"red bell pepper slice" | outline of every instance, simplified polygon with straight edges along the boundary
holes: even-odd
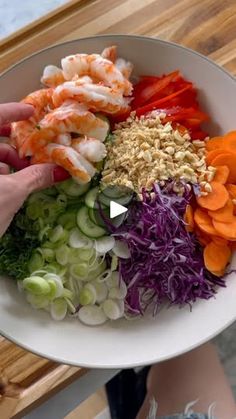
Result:
[[[180,95],[184,92],[190,89],[192,89],[192,83],[189,83],[188,85],[176,92],[171,95],[168,96],[153,102],[137,109],[136,110],[136,114],[138,117],[147,113],[151,111],[160,107],[160,105],[163,105],[168,106],[169,102],[175,97]]]
[[[148,84],[139,94],[136,94],[134,100],[132,104],[132,108],[134,109],[143,105],[149,101],[152,97],[163,90],[173,81],[178,79],[179,75],[179,71],[176,71],[171,73],[166,76],[164,76],[160,79],[153,83]]]

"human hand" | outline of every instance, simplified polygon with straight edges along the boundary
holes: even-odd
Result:
[[[55,183],[66,179],[70,176],[64,169],[53,164],[38,164],[30,166],[28,160],[21,160],[18,155],[16,150],[7,144],[0,142],[0,237],[4,234],[14,216],[30,193],[45,188],[49,187]],[[10,133],[9,123],[14,121],[27,119],[34,114],[34,109],[31,105],[27,105],[18,103],[10,103],[8,104],[0,104],[0,135],[5,135]],[[10,174],[10,167],[19,171]]]

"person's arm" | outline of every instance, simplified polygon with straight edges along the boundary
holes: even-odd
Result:
[[[14,215],[19,209],[29,194],[36,190],[46,188],[57,182],[65,180],[69,177],[67,172],[63,169],[53,164],[40,164],[29,166],[28,160],[20,160],[15,149],[4,143],[0,143],[0,238],[8,227]],[[10,122],[18,120],[23,120],[28,118],[33,115],[34,111],[33,106],[15,103],[9,104],[0,104],[0,124],[2,128],[0,135],[9,131],[8,127]],[[19,171],[10,174],[10,166]]]

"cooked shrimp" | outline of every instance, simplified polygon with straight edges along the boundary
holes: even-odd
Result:
[[[44,68],[43,75],[41,78],[41,83],[49,87],[55,87],[64,82],[65,80],[62,70],[56,66],[52,65],[49,65]]]
[[[106,48],[102,51],[101,56],[104,58],[109,60],[114,63],[115,63],[115,62],[117,58],[117,46],[111,46]]]
[[[65,100],[70,98],[80,102],[86,104],[89,109],[96,112],[104,112],[108,114],[118,114],[125,113],[129,111],[129,99],[124,97],[116,91],[106,86],[84,82],[86,81],[79,79],[77,80],[64,83],[55,88],[53,95],[53,101],[55,106],[58,106],[64,102]]]
[[[11,132],[10,143],[16,147],[19,152],[20,157],[23,157],[32,155],[32,151],[29,147],[28,144],[32,137],[34,137],[36,142],[40,138],[40,134],[37,128],[38,121],[45,115],[49,108],[53,108],[52,97],[52,89],[41,89],[30,94],[23,99],[22,102],[33,105],[35,111],[32,117],[25,121],[21,121],[15,122],[11,124]],[[22,154],[21,149],[24,145],[25,153]]]
[[[106,86],[116,90],[118,92],[127,96],[131,94],[132,90],[132,84],[125,78],[121,72],[113,63],[113,62],[105,58],[98,54],[77,54],[75,55],[71,55],[62,59],[61,62],[62,67],[64,76],[67,80],[72,80],[74,76],[80,77],[87,75],[91,77],[95,83],[102,82]]]
[[[51,157],[53,162],[61,166],[70,173],[73,178],[79,183],[85,183],[89,182],[94,175],[96,171],[93,165],[81,155],[72,148],[52,143],[46,146],[46,153]]]
[[[98,140],[94,138],[83,136],[85,137],[80,137],[72,139],[71,147],[80,153],[83,157],[87,159],[91,162],[98,162],[102,160],[106,157],[107,153],[105,145]]]
[[[133,68],[133,64],[131,62],[127,61],[122,58],[118,58],[117,60],[116,58],[115,64],[116,68],[121,72],[126,79],[130,79],[129,78],[132,72]]]
[[[56,138],[56,143],[61,145],[70,146],[71,144],[71,135],[68,133],[64,133],[66,134],[59,134]]]
[[[70,133],[70,132],[87,135],[96,138],[102,142],[106,137],[109,127],[108,123],[104,120],[98,117],[88,110],[86,106],[73,100],[66,100],[62,105],[46,115],[40,122],[40,126],[44,134],[44,130],[51,130],[58,134],[63,133]]]

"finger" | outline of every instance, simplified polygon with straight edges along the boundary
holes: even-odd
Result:
[[[20,159],[16,150],[9,145],[4,143],[3,143],[1,144],[0,145],[0,162],[6,163],[8,165],[18,170],[20,170],[28,166],[29,164],[28,160],[26,159]]]
[[[29,117],[33,115],[34,111],[34,110],[33,106],[26,104],[20,103],[16,103],[12,102],[14,103],[0,104],[0,126],[5,125],[11,122],[28,119]]]
[[[53,164],[35,164],[17,172],[11,175],[13,177],[17,180],[18,184],[25,189],[26,193],[29,194],[35,191],[46,188],[52,186],[55,182],[62,181],[68,179],[69,175],[64,169],[57,166]]]
[[[0,127],[0,136],[9,137],[11,132],[11,127],[8,125],[2,125],[4,126]]]
[[[10,169],[8,165],[4,163],[1,163],[0,161],[0,175],[5,175],[10,173]]]

